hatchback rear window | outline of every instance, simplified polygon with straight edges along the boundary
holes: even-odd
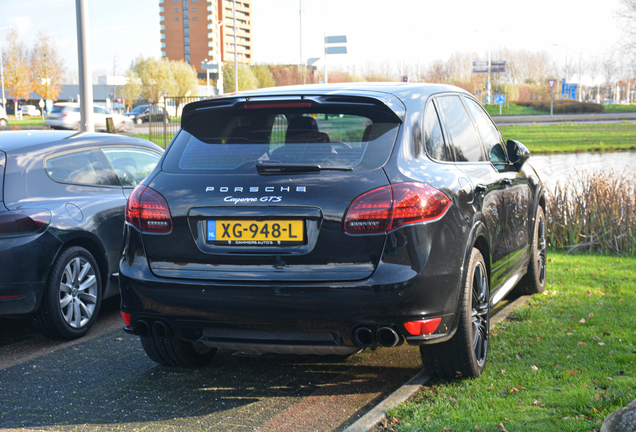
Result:
[[[232,172],[253,170],[258,160],[274,164],[306,164],[319,165],[323,168],[362,170],[376,169],[384,165],[390,156],[400,123],[394,116],[376,109],[367,109],[363,107],[311,106],[300,108],[288,108],[281,103],[281,107],[218,109],[199,114],[186,124],[170,147],[163,166],[164,170],[170,172]]]

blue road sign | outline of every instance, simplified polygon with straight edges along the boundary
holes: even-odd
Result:
[[[506,99],[505,95],[501,94],[497,94],[495,97],[495,103],[501,106],[502,105],[504,105],[506,101]]]

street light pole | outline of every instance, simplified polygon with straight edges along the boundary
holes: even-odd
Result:
[[[568,48],[565,46],[557,44],[553,44],[553,46],[555,46],[560,47],[565,49],[565,64],[564,75],[565,83],[569,82],[568,81],[568,75],[567,77],[568,69]],[[564,90],[562,86],[562,88],[560,98],[562,101],[563,97],[563,92]]]
[[[1,46],[1,42],[0,44],[0,75],[2,91],[2,105],[6,112],[5,86],[4,85],[3,60],[3,58]],[[12,26],[5,26],[0,28],[0,30],[3,30],[7,28],[12,28]]]
[[[235,92],[238,92],[238,59],[237,38],[236,15],[236,0],[232,0],[233,8],[233,17],[234,35],[233,40],[234,38],[234,66],[235,88]]]
[[[2,105],[6,113],[6,107],[5,90],[4,84],[3,63],[3,57],[2,53],[1,44],[0,45],[0,73],[2,88]]]
[[[210,81],[209,68],[206,67],[207,94],[208,98],[210,95]],[[209,65],[209,61],[206,57],[201,63],[207,65],[205,66]]]
[[[80,112],[81,116],[80,125],[80,130],[87,132],[94,132],[94,125],[92,120],[93,102],[93,98],[89,41],[87,0],[76,0],[76,11],[78,44],[78,52],[80,95]]]

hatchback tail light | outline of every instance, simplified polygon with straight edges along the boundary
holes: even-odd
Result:
[[[50,223],[51,215],[48,210],[40,209],[15,211],[4,212],[0,212],[0,237],[26,236],[39,233],[45,230]]]
[[[147,233],[153,233],[166,234],[171,232],[172,228],[172,221],[170,211],[167,202],[163,196],[153,189],[143,185],[138,185],[133,191],[127,202],[126,211],[126,221],[136,227],[141,231]]]
[[[356,198],[351,205],[345,217],[345,232],[352,234],[366,234],[385,233],[403,225],[431,221],[441,218],[446,212],[450,204],[450,199],[439,190],[429,185],[418,183],[400,183],[375,189],[365,193]]]

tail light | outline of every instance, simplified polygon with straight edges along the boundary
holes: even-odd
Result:
[[[170,211],[167,202],[163,196],[153,189],[143,185],[138,185],[133,191],[127,202],[126,211],[126,221],[136,227],[141,231],[147,233],[153,233],[166,234],[171,232],[172,228],[172,221]]]
[[[39,209],[35,210],[28,210],[18,211],[0,212],[0,237],[13,237],[30,235],[39,233],[45,230],[50,223],[51,215],[48,210]]]
[[[345,232],[352,234],[366,234],[385,233],[403,225],[431,221],[441,218],[446,212],[450,204],[450,199],[439,190],[429,185],[418,183],[400,183],[375,189],[365,193],[356,198],[351,205],[345,217]]]

